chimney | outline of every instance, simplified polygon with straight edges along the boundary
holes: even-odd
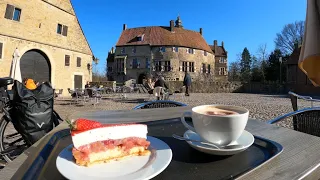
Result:
[[[214,45],[216,48],[217,44],[217,40],[214,40]]]
[[[224,46],[224,42],[222,40],[221,45],[223,48]]]
[[[201,35],[203,34],[203,30],[204,29],[200,28],[200,31],[199,31]]]
[[[174,30],[174,20],[171,20],[170,23],[170,31],[173,32]]]
[[[123,24],[123,30],[126,30],[127,29],[127,25],[125,24]]]

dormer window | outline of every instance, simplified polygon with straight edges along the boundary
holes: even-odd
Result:
[[[189,54],[195,54],[195,50],[191,48],[189,48],[188,51]]]
[[[178,47],[173,47],[173,52],[178,52]]]
[[[144,34],[140,35],[137,36],[137,41],[143,41],[144,37]]]
[[[160,47],[159,50],[159,52],[165,52],[165,47]]]

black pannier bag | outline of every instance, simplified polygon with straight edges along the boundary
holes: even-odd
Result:
[[[7,93],[5,87],[0,87],[0,113],[2,113],[2,109],[5,105],[5,98],[7,98]]]
[[[29,90],[28,88],[18,81],[14,81],[14,85],[12,89],[13,93],[13,104],[10,114],[12,121],[15,128],[22,136],[28,145],[32,145],[46,134],[53,129],[56,119],[53,115],[54,91],[49,83],[44,83],[40,85],[34,90]]]

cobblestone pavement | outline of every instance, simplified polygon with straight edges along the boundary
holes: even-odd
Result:
[[[188,97],[186,97],[182,94],[176,94],[170,97],[170,99],[184,103],[188,105],[217,104],[233,105],[242,106],[250,110],[249,116],[263,121],[266,121],[276,117],[292,111],[292,108],[290,100],[287,95],[275,95],[255,94],[233,93],[218,93],[212,94],[199,93],[195,94],[192,94]],[[143,94],[127,94],[127,99],[123,100],[120,99],[119,95],[109,95],[97,104],[94,107],[92,104],[88,103],[83,104],[82,102],[77,105],[70,105],[70,100],[57,100],[54,107],[56,111],[60,114],[62,118],[67,118],[65,117],[74,118],[77,112],[93,111],[102,110],[127,110],[131,109],[137,105],[145,100],[150,100],[149,95]],[[299,108],[310,107],[310,102],[299,100],[298,102]],[[284,121],[280,123],[281,126],[290,127],[289,121]],[[314,105],[320,106],[320,103]]]
[[[290,100],[287,95],[276,95],[254,94],[232,93],[222,93],[208,94],[200,93],[198,94],[192,94],[188,97],[185,97],[184,94],[176,94],[170,97],[171,100],[178,101],[192,106],[196,105],[211,104],[220,104],[242,106],[250,110],[249,117],[258,119],[262,121],[266,121],[276,117],[292,111],[292,108]],[[71,99],[56,99],[54,108],[63,119],[69,118],[70,119],[74,118],[79,112],[85,112],[103,110],[129,110],[146,100],[146,101],[155,99],[146,94],[127,94],[127,99],[120,99],[119,94],[107,94],[99,103],[94,106],[89,102],[84,103],[80,100],[78,104],[70,104]],[[310,107],[310,102],[299,100],[298,102],[299,108]],[[281,121],[278,125],[291,128],[290,119],[286,121]],[[315,103],[314,106],[320,106],[320,103]],[[2,162],[0,158],[0,168]]]

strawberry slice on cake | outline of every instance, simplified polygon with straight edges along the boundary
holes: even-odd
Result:
[[[139,124],[102,124],[96,121],[84,119],[78,119],[73,122],[68,122],[70,126],[71,130],[71,134],[73,145],[72,153],[76,161],[76,164],[83,166],[88,166],[92,164],[98,163],[107,162],[111,160],[117,160],[125,157],[132,156],[147,155],[151,153],[148,149],[150,143],[147,139],[147,125]]]

